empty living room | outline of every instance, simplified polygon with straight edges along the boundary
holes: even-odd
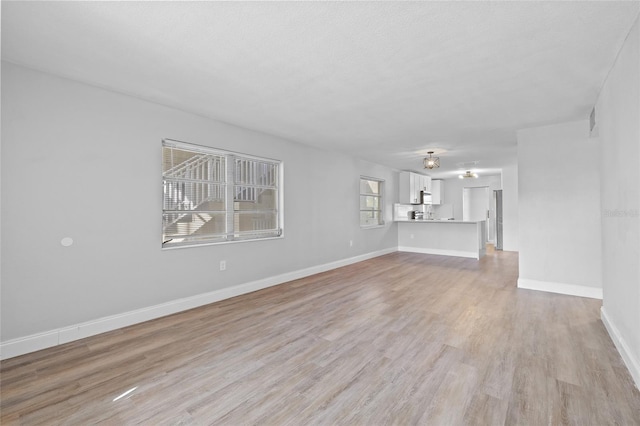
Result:
[[[0,256],[0,424],[5,425],[564,425],[640,425],[640,1],[337,1],[177,1],[1,1]]]

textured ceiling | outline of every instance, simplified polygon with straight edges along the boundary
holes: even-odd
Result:
[[[640,2],[151,2],[2,2],[2,56],[5,60],[126,93],[252,129],[331,150],[338,150],[399,169],[421,170],[421,152],[434,147],[442,150],[440,176],[447,177],[466,167],[457,164],[478,161],[474,169],[483,173],[495,172],[506,163],[515,161],[516,129],[588,117],[605,77],[640,9]]]

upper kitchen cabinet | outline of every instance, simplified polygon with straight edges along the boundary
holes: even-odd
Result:
[[[414,174],[409,172],[400,172],[399,177],[399,202],[402,204],[417,204],[419,199],[419,191]]]
[[[444,181],[440,180],[431,180],[431,197],[433,205],[439,205],[444,203]]]
[[[431,193],[431,177],[411,172],[400,172],[399,181],[399,202],[402,204],[422,204],[422,198],[420,192]]]
[[[425,193],[430,194],[432,193],[432,180],[430,176],[420,175],[421,176],[422,184],[422,189]]]

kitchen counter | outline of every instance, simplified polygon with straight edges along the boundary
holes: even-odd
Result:
[[[398,251],[432,254],[465,257],[479,259],[486,254],[486,221],[439,220],[425,219],[398,219]]]
[[[438,219],[397,219],[394,221],[399,222],[404,222],[425,223],[423,222],[432,223],[474,223],[476,224],[482,222],[484,223],[484,221],[468,221],[458,220]]]

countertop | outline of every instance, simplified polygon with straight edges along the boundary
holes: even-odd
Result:
[[[452,220],[430,219],[396,219],[395,222],[401,222],[424,223],[459,223],[472,224],[476,224],[484,221],[474,221]]]

